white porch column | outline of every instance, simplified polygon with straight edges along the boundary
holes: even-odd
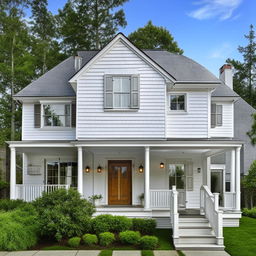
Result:
[[[78,184],[77,182],[78,186],[77,188],[79,193],[83,196],[83,151],[82,147],[78,147]]]
[[[11,147],[10,150],[11,151],[10,158],[10,189],[10,199],[16,199],[16,149],[13,147]]]
[[[211,190],[211,158],[209,155],[206,159],[206,163],[207,177],[207,185],[210,190]]]
[[[241,176],[240,171],[240,153],[241,147],[237,147],[235,151],[236,165],[236,210],[239,211],[240,211],[241,198],[239,197],[241,197],[240,188],[240,174]]]
[[[144,185],[144,208],[145,210],[149,210],[150,208],[150,149],[149,147],[145,147],[145,164]]]
[[[230,180],[231,184],[230,182],[230,192],[234,193],[235,191],[235,181],[236,165],[236,152],[234,148],[232,151],[231,149],[231,155],[230,170],[230,175],[231,175]]]

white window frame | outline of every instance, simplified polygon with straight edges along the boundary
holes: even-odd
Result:
[[[221,104],[212,102],[211,105],[214,105],[212,104],[216,105],[216,112],[214,113],[212,112],[212,108],[211,106],[211,111],[210,115],[211,114],[210,118],[211,122],[211,129],[215,129],[214,128],[223,126],[223,105]],[[215,125],[212,124],[212,118],[213,114],[215,117]],[[221,124],[220,124],[216,121],[218,121],[218,118],[216,118],[220,115],[221,117]],[[222,113],[218,113],[217,108],[218,110],[218,106],[221,106],[222,111],[220,112]]]
[[[188,111],[188,101],[187,97],[188,99],[187,93],[179,92],[175,93],[171,92],[168,95],[168,112],[171,113],[187,113]],[[171,96],[184,96],[184,110],[171,110]]]
[[[63,101],[59,102],[53,101],[40,101],[41,107],[41,128],[52,129],[71,129],[72,127],[72,102],[70,101]],[[49,126],[45,125],[44,120],[44,105],[69,105],[70,107],[70,125],[68,126]]]

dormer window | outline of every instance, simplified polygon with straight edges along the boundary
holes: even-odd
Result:
[[[173,111],[184,111],[182,112],[186,111],[186,94],[178,94],[174,93],[176,94],[170,94],[170,110]]]
[[[43,126],[48,127],[71,127],[71,104],[44,104],[43,107]]]
[[[105,75],[104,88],[104,108],[106,109],[121,110],[134,109],[138,109],[139,107],[139,77],[136,75]]]

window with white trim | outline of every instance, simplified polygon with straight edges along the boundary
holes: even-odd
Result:
[[[214,128],[218,126],[222,126],[223,124],[223,109],[222,105],[218,105],[214,103],[212,104],[211,105],[211,128]]]
[[[186,94],[170,94],[170,110],[173,111],[186,111]]]
[[[48,127],[71,127],[71,104],[44,104],[43,107],[43,126]]]
[[[136,75],[105,75],[104,84],[104,108],[107,109],[138,109],[139,107],[139,77]]]

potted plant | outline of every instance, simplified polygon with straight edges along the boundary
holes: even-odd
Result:
[[[139,195],[139,199],[142,206],[144,206],[144,193],[143,193]]]
[[[103,198],[101,194],[97,195],[94,195],[90,197],[89,196],[89,200],[95,205],[93,206],[99,206],[102,199]]]

